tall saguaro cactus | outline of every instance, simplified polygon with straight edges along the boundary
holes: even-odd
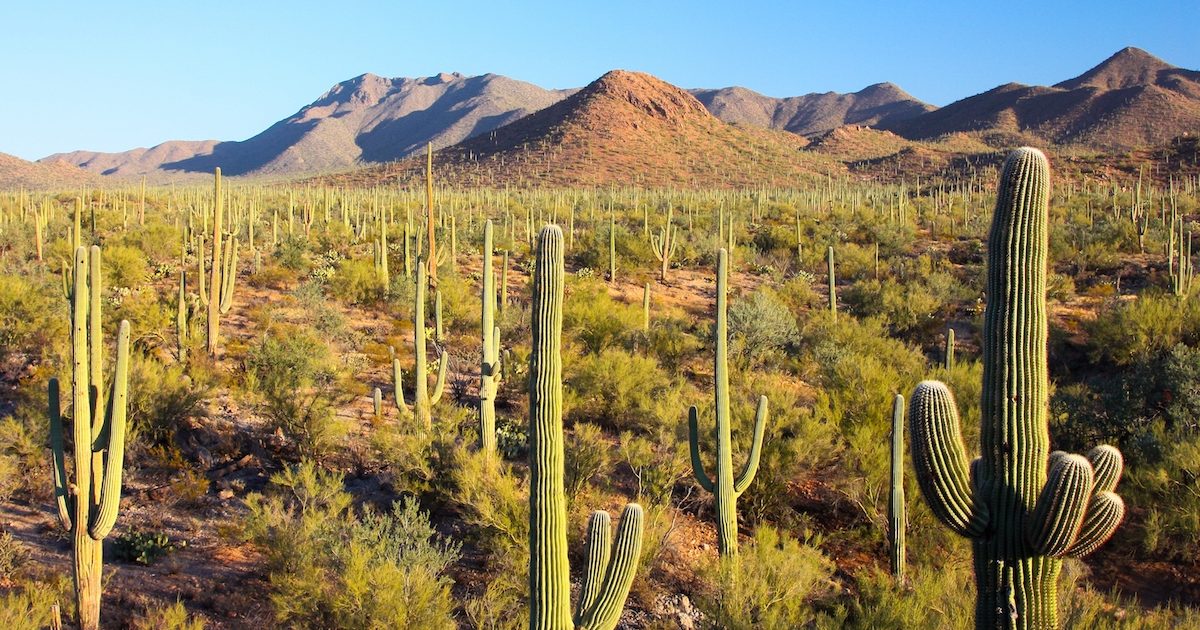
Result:
[[[410,409],[405,401],[401,386],[402,374],[398,358],[393,360],[393,373],[397,406],[404,411],[412,413],[420,425],[426,428],[432,428],[431,406],[439,402],[443,394],[447,374],[448,354],[440,351],[438,372],[432,393],[428,389],[426,364],[427,358],[427,336],[425,324],[426,269],[418,258],[413,324],[414,334],[414,402]]]
[[[610,543],[610,518],[606,512],[596,510],[589,519],[587,564],[574,615],[570,606],[570,583],[567,541],[567,507],[564,478],[564,444],[562,424],[562,368],[561,345],[564,268],[562,232],[557,225],[544,226],[538,237],[533,287],[529,396],[530,418],[529,436],[530,450],[530,630],[611,630],[616,627],[638,565],[644,524],[642,508],[636,502],[625,505],[614,543]]]
[[[666,283],[671,259],[674,255],[677,248],[677,236],[678,228],[672,226],[673,209],[669,206],[665,225],[660,231],[658,235],[651,235],[651,242],[654,255],[661,262],[660,281]]]
[[[894,398],[892,422],[890,461],[891,466],[888,523],[889,527],[888,536],[890,555],[890,568],[893,576],[899,580],[903,580],[905,571],[906,561],[905,532],[907,524],[903,474],[903,453],[904,397],[898,394]]]
[[[480,449],[490,455],[496,451],[495,416],[495,398],[500,378],[499,362],[500,356],[500,328],[495,324],[496,296],[496,282],[492,264],[493,252],[493,226],[491,220],[487,220],[484,227],[482,270],[481,311],[481,332],[482,346],[480,392]]]
[[[693,405],[689,411],[689,443],[694,476],[701,487],[714,494],[716,505],[718,549],[721,556],[737,555],[737,529],[736,499],[747,489],[757,472],[768,409],[767,396],[760,396],[756,413],[753,438],[749,457],[740,475],[734,480],[732,457],[731,421],[727,359],[727,281],[728,253],[724,248],[718,252],[715,343],[715,411],[716,417],[715,434],[717,445],[715,482],[705,471],[700,456],[698,428],[698,409]]]
[[[71,304],[72,332],[72,404],[74,483],[67,480],[63,422],[58,379],[51,379],[48,386],[48,410],[55,494],[60,523],[73,534],[73,573],[80,630],[99,629],[103,560],[102,541],[110,532],[116,520],[120,499],[127,407],[130,325],[123,319],[118,330],[117,357],[108,400],[103,399],[103,342],[101,330],[101,301],[100,248],[94,245],[90,251],[82,246],[74,251],[74,290]]]
[[[223,209],[221,186],[221,170],[218,166],[214,172],[215,179],[214,183],[212,252],[209,287],[214,295],[207,305],[207,350],[210,355],[216,356],[219,341],[220,297],[223,286],[221,274],[223,269],[223,261],[221,257]]]
[[[988,248],[987,302],[983,332],[983,366],[981,455],[968,466],[953,394],[938,381],[922,381],[913,392],[910,411],[913,459],[919,485],[934,514],[955,532],[972,539],[977,589],[976,628],[1044,629],[1057,627],[1056,581],[1063,558],[1087,555],[1108,539],[1124,517],[1124,503],[1114,491],[1123,467],[1120,451],[1106,444],[1095,448],[1086,457],[1060,452],[1049,453],[1046,284],[1049,164],[1037,149],[1023,148],[1010,153],[1003,167]]]

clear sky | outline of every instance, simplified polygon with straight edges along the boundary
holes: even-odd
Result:
[[[613,67],[646,71],[682,87],[744,86],[772,96],[856,90],[876,82],[892,81],[919,98],[940,106],[1009,81],[1049,84],[1078,75],[1125,46],[1138,46],[1176,65],[1200,70],[1200,0],[1121,1],[979,0],[908,2],[775,0],[726,2],[586,1],[523,2],[485,1],[435,2],[157,0],[5,0],[0,7],[0,151],[31,159],[74,149],[117,151],[174,139],[241,140],[296,111],[338,82],[366,72],[387,76],[428,76],[446,70],[472,75],[492,72],[554,88],[582,86]]]

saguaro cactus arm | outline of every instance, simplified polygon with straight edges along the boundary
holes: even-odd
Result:
[[[698,408],[692,405],[689,410],[688,426],[689,428],[689,449],[694,476],[698,484],[705,490],[709,492],[714,492],[714,485],[710,477],[706,474],[700,454],[698,428]]]
[[[609,554],[609,515],[602,511],[595,511],[589,523],[589,549],[585,583],[586,591],[582,591],[574,619],[576,630],[611,630],[616,627],[633,581],[639,563],[644,526],[643,510],[639,504],[626,504],[617,531],[615,544]],[[593,552],[591,547],[603,539],[601,552]],[[595,581],[603,576],[598,585]],[[585,592],[589,597],[584,599]]]
[[[919,486],[934,514],[954,532],[966,537],[975,538],[982,536],[987,526],[988,516],[986,505],[974,497],[955,401],[950,391],[943,383],[936,381],[925,381],[917,385],[912,395],[909,413],[913,462]]]
[[[1092,467],[1086,458],[1078,455],[1064,453],[1060,457],[1050,457],[1051,464],[1046,483],[1041,490],[1030,518],[1026,521],[1028,543],[1038,554],[1057,557],[1065,554],[1073,543],[1082,524],[1093,484]]]
[[[750,454],[739,477],[734,482],[734,493],[739,496],[743,493],[753,480],[756,475],[759,466],[762,444],[768,412],[768,398],[763,394],[759,399],[756,411],[755,423]]]
[[[60,384],[57,378],[51,378],[48,384],[48,413],[53,472],[54,493],[58,510],[59,520],[64,529],[70,531],[73,527],[70,509],[67,502],[70,496],[65,465],[65,456],[61,410]]]
[[[96,444],[106,444],[107,455],[104,467],[103,483],[99,500],[98,510],[89,526],[89,535],[98,542],[108,535],[115,523],[120,502],[127,414],[129,360],[130,323],[124,320],[119,325],[117,348],[117,356],[111,394],[108,399],[108,410],[103,416],[103,426],[95,438]]]

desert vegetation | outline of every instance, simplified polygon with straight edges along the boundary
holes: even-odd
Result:
[[[143,628],[952,628],[971,627],[1171,628],[1200,626],[1200,481],[1200,319],[1191,243],[1200,200],[1197,165],[1152,161],[1088,172],[1024,151],[931,178],[878,182],[844,175],[810,178],[786,188],[474,187],[439,184],[429,156],[424,180],[407,187],[221,179],[194,186],[129,185],[80,190],[0,192],[0,617],[17,629],[66,625]]]

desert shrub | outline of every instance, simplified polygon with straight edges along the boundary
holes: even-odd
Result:
[[[7,579],[13,579],[29,560],[30,555],[28,549],[20,542],[15,539],[10,532],[2,531],[0,535],[0,578]]]
[[[41,477],[28,475],[27,471],[36,470],[45,465],[46,460],[44,436],[48,430],[48,422],[44,418],[44,409],[39,408],[35,423],[26,417],[23,421],[13,417],[0,418],[0,500],[6,500],[19,491],[32,492],[36,495],[48,488]],[[18,411],[27,415],[31,410],[24,408]]]
[[[1200,342],[1200,307],[1195,300],[1180,300],[1174,296],[1145,293],[1134,301],[1122,302],[1103,310],[1086,328],[1089,334],[1089,350],[1093,360],[1106,360],[1118,365],[1128,365],[1138,362],[1145,362],[1164,350],[1182,342],[1192,346]]]
[[[589,353],[597,354],[608,348],[618,344],[632,331],[637,330],[641,323],[641,307],[634,307],[617,302],[610,297],[604,285],[596,280],[582,280],[572,284],[570,296],[565,302],[563,317],[564,333],[572,334]]]
[[[652,325],[645,338],[647,353],[657,359],[660,365],[672,372],[678,372],[686,360],[704,347],[704,342],[692,332],[693,323],[678,318],[654,319],[652,313]]]
[[[204,630],[206,625],[203,619],[190,616],[181,601],[177,601],[172,605],[152,606],[131,622],[133,630]]]
[[[112,547],[114,558],[124,562],[131,562],[144,565],[150,565],[174,551],[186,545],[186,541],[172,542],[165,533],[135,529],[122,533],[114,538]]]
[[[1084,578],[1087,572],[1086,566],[1078,561],[1067,560],[1064,564],[1059,586],[1060,620],[1064,628],[1083,628],[1099,630],[1169,630],[1200,627],[1200,611],[1193,607],[1170,604],[1161,608],[1148,608],[1135,600],[1100,593],[1089,586]]]
[[[277,621],[291,628],[361,628],[398,627],[454,628],[450,581],[442,572],[458,558],[458,546],[438,541],[426,515],[412,498],[396,504],[387,513],[376,513],[367,508],[357,513],[339,475],[321,471],[307,462],[273,476],[267,495],[251,495],[247,502],[249,510],[244,529],[245,537],[264,549],[267,559],[272,603]]]
[[[964,628],[973,626],[975,596],[974,577],[967,563],[956,563],[946,566],[914,566],[907,572],[907,585],[898,585],[894,576],[877,569],[869,569],[862,572],[856,581],[859,596],[848,599],[849,606],[844,617],[836,625],[822,624],[831,628],[836,627],[851,630],[905,630],[911,628]]]
[[[753,359],[760,359],[778,351],[786,349],[798,339],[798,331],[795,318],[786,305],[773,291],[763,287],[752,294],[733,301],[729,308],[728,319],[729,335],[733,339],[732,348],[734,354],[741,354]]]
[[[295,236],[287,236],[280,241],[275,252],[275,256],[280,265],[297,272],[303,272],[307,270],[308,264],[305,242],[302,238]]]
[[[69,319],[66,314],[66,301],[58,287],[36,288],[28,279],[14,275],[0,274],[0,363],[7,364],[10,360],[17,359],[26,364],[38,363],[45,359],[56,355],[57,342],[69,337]]]
[[[590,482],[592,478],[606,470],[610,464],[610,445],[606,442],[600,429],[590,423],[578,422],[567,436],[564,443],[564,483],[568,499],[573,500]]]
[[[259,394],[265,402],[264,411],[273,424],[292,440],[303,457],[322,457],[345,434],[346,428],[335,416],[335,405],[344,398],[344,384],[328,346],[306,329],[281,327],[265,334],[250,350],[246,360],[247,372],[252,378],[247,381],[248,389]]]
[[[149,266],[145,255],[141,250],[131,247],[119,245],[107,245],[102,252],[103,280],[106,287],[117,288],[140,288],[149,280],[150,274]]]
[[[664,427],[649,436],[642,436],[627,432],[622,433],[618,440],[619,455],[632,472],[637,482],[637,502],[658,505],[669,505],[675,486],[692,475],[687,445]]]
[[[114,340],[120,320],[129,320],[131,327],[131,333],[136,341],[143,345],[152,346],[161,345],[167,338],[174,339],[174,308],[167,308],[167,303],[160,300],[160,294],[150,286],[131,289],[122,288],[114,290],[109,296],[109,303],[113,308],[104,312],[105,333]]]
[[[64,579],[60,578],[58,582],[46,582],[30,580],[17,580],[0,595],[0,625],[7,628],[45,628],[50,627],[53,606],[73,600],[69,578]],[[70,611],[63,607],[62,618],[66,620]]]
[[[450,477],[449,491],[453,502],[462,509],[464,522],[470,526],[470,536],[478,541],[478,548],[489,549],[491,556],[522,551],[528,556],[528,486],[504,467],[496,468],[485,455],[460,448],[453,451],[453,459],[448,466]]]
[[[1169,437],[1160,430],[1161,459],[1153,462],[1144,462],[1128,471],[1128,480],[1122,486],[1129,502],[1147,508],[1142,534],[1142,544],[1146,551],[1184,558],[1194,557],[1200,540],[1200,436],[1174,434]]]
[[[939,328],[942,320],[934,315],[944,307],[921,282],[912,282],[902,285],[894,281],[871,279],[857,282],[846,288],[839,296],[845,305],[858,317],[881,316],[894,333],[927,332],[930,327]]]
[[[361,305],[375,303],[382,299],[385,288],[382,279],[376,272],[372,261],[352,258],[340,261],[327,284],[330,294],[348,303]]]
[[[617,431],[626,430],[649,431],[661,424],[679,423],[683,408],[680,387],[650,358],[631,354],[621,350],[609,349],[597,355],[586,355],[569,364],[570,373],[566,379],[568,416],[576,422],[593,422]]]
[[[179,258],[180,238],[180,231],[173,226],[163,223],[150,223],[135,230],[128,230],[115,241],[121,245],[140,251],[151,261],[155,263],[177,262]],[[105,256],[113,245],[105,245]],[[110,239],[109,243],[114,242]]]
[[[710,582],[711,590],[696,598],[696,605],[704,614],[710,627],[734,630],[765,628],[802,628],[820,618],[812,605],[833,592],[834,587],[831,581],[835,565],[817,549],[763,524],[757,529],[752,543],[741,548],[737,562],[708,561],[700,570],[700,575]]]
[[[199,364],[186,368],[179,364],[163,364],[148,355],[131,362],[129,380],[129,411],[130,441],[140,441],[147,445],[166,445],[172,443],[177,431],[186,425],[187,421],[200,413],[202,403],[210,394],[214,386],[214,376]]]
[[[295,286],[298,280],[296,272],[284,266],[276,264],[266,264],[258,271],[250,275],[247,280],[250,285],[257,288],[265,288],[282,291],[290,290]]]

